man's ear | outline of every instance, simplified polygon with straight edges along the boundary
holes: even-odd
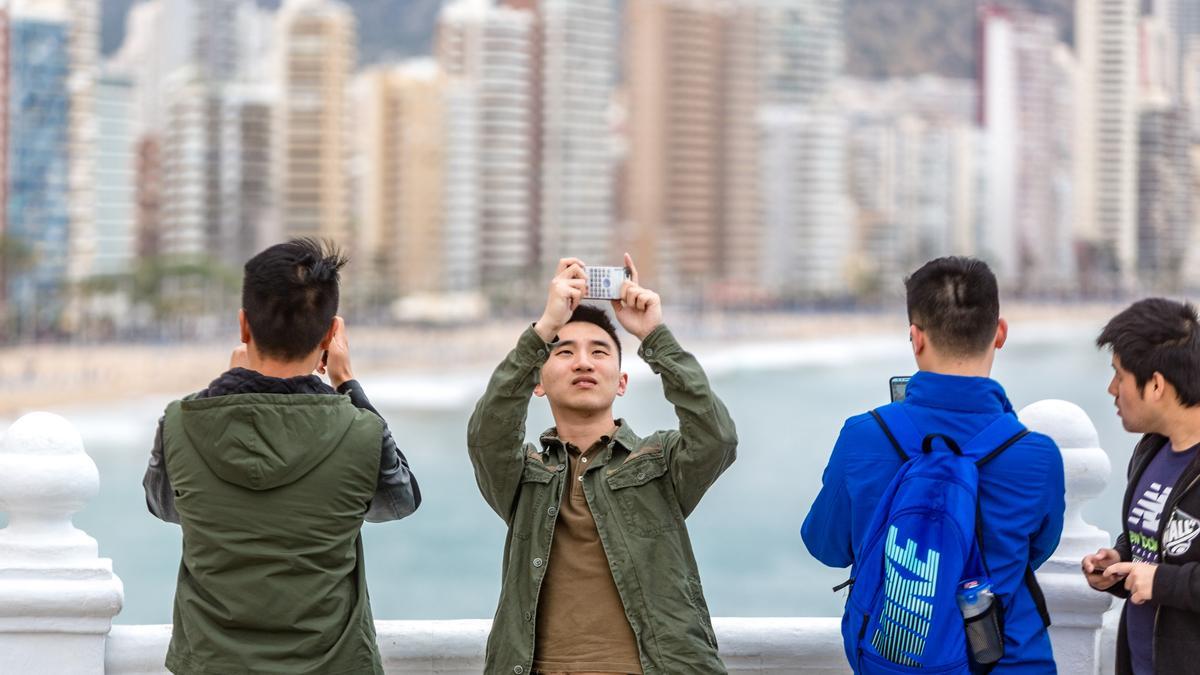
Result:
[[[1008,326],[1007,322],[1004,318],[1000,318],[998,324],[994,345],[996,349],[1001,349],[1004,345],[1007,339],[1008,330]]]
[[[623,396],[626,392],[628,384],[628,375],[626,372],[622,372],[618,381],[617,396]]]
[[[1168,393],[1168,384],[1161,372],[1155,371],[1150,379],[1147,383],[1146,389],[1150,397],[1156,402],[1164,399]]]
[[[338,318],[336,315],[331,321],[327,331],[319,345],[320,350],[327,350],[331,342],[337,327]]]
[[[242,343],[249,345],[252,340],[252,336],[244,309],[239,309],[238,316],[240,335],[240,339]]]
[[[533,392],[535,396],[541,397],[545,397],[545,391],[540,381],[535,386]]]
[[[910,342],[912,346],[912,351],[915,357],[920,355],[924,350],[926,346],[926,338],[924,332],[914,324],[910,324],[909,331]]]

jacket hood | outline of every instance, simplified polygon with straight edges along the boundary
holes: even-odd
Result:
[[[223,375],[193,399],[182,402],[180,420],[187,439],[210,469],[224,481],[252,490],[268,490],[295,482],[320,463],[337,447],[353,425],[357,412],[347,398],[339,395],[315,377],[283,379],[269,377],[244,369],[235,369]],[[252,391],[270,393],[226,393]]]

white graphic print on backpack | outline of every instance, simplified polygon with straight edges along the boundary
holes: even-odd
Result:
[[[925,560],[918,559],[915,541],[908,540],[903,550],[896,543],[898,531],[894,525],[888,529],[885,557],[885,601],[882,620],[871,642],[878,653],[893,662],[918,667],[920,663],[906,654],[922,655],[928,636],[933,607],[931,600],[935,595],[940,552],[930,549]]]

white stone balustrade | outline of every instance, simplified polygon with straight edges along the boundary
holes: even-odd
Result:
[[[0,439],[0,510],[9,516],[9,526],[0,530],[0,650],[3,672],[135,675],[161,675],[171,626],[111,626],[111,621],[121,608],[123,589],[108,560],[98,558],[96,541],[74,527],[70,519],[99,489],[96,469],[71,423],[55,415],[36,413],[21,418]],[[1063,451],[1067,488],[1066,521],[1060,547],[1038,574],[1054,619],[1051,634],[1061,674],[1093,675],[1112,660],[1110,634],[1103,652],[1104,618],[1112,597],[1089,590],[1079,572],[1080,557],[1110,543],[1109,534],[1081,520],[1081,504],[1101,493],[1110,472],[1109,458],[1099,447],[1095,428],[1081,408],[1064,401],[1040,401],[1020,411],[1021,418],[1030,428],[1053,437]],[[731,673],[849,673],[841,648],[840,618],[715,618],[714,625],[723,658]],[[489,620],[379,621],[376,628],[384,665],[387,672],[450,675],[481,672]]]
[[[67,673],[85,675],[104,673],[103,660],[112,619],[122,608],[124,586],[113,573],[110,560],[99,558],[96,540],[74,527],[70,517],[98,492],[99,480],[96,465],[84,451],[80,435],[66,419],[46,413],[31,413],[14,423],[0,441],[0,510],[9,516],[8,526],[0,530],[0,653],[3,657],[2,671],[16,673]]]
[[[1096,428],[1084,411],[1073,403],[1059,400],[1042,400],[1019,411],[1019,418],[1030,428],[1053,438],[1062,452],[1066,481],[1066,509],[1063,532],[1058,548],[1037,574],[1052,614],[1051,637],[1057,663],[1062,673],[1099,673],[1100,663],[1112,663],[1116,652],[1100,650],[1104,615],[1112,605],[1113,596],[1091,590],[1081,573],[1080,562],[1084,556],[1113,543],[1108,533],[1083,521],[1082,505],[1102,493],[1111,472],[1111,464],[1107,455],[1100,447]]]

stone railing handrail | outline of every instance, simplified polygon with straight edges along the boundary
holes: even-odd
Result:
[[[98,558],[96,541],[72,525],[71,518],[98,490],[98,474],[73,425],[59,416],[34,412],[19,419],[0,439],[0,511],[9,514],[9,526],[0,529],[0,651],[12,672],[141,675],[165,673],[163,661],[171,633],[170,625],[112,626],[123,602],[123,587],[107,559]],[[1067,479],[1066,521],[1060,546],[1038,573],[1054,618],[1051,635],[1060,672],[1090,674],[1107,671],[1100,665],[1110,663],[1111,635],[1105,632],[1105,616],[1113,603],[1110,596],[1089,590],[1078,570],[1079,558],[1111,542],[1107,533],[1082,521],[1081,506],[1102,492],[1111,468],[1093,425],[1083,410],[1066,401],[1041,401],[1021,410],[1020,417],[1031,429],[1050,435],[1062,450]],[[839,618],[715,618],[714,624],[723,659],[732,673],[848,673],[842,650]],[[458,620],[454,621],[377,621],[378,640],[385,668],[389,673],[423,673],[444,675],[481,672],[489,620]]]
[[[841,643],[839,618],[714,618],[714,625],[723,660],[731,673],[792,673],[800,671],[816,674],[849,673]],[[445,620],[441,621],[376,621],[377,637],[385,669],[388,673],[435,673],[439,675],[478,675],[484,668],[484,648],[491,620]],[[131,626],[115,625],[109,633],[105,672],[114,675],[158,675],[167,673],[162,664],[172,630],[169,625]]]

